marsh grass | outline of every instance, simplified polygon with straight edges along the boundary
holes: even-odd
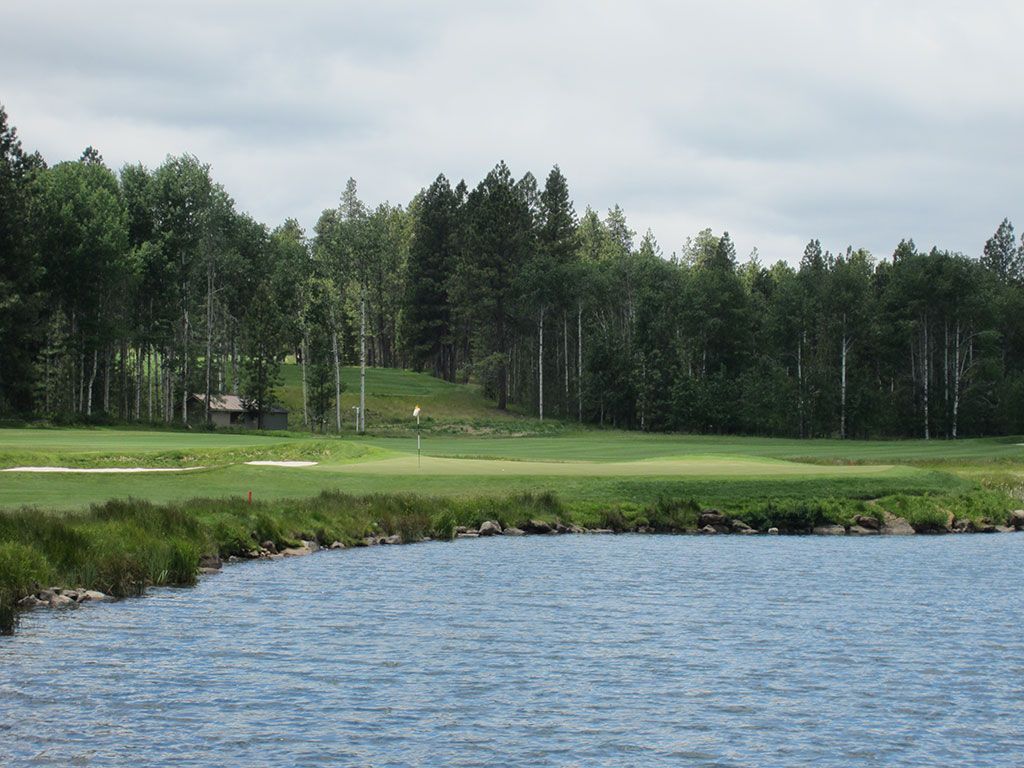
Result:
[[[180,503],[160,504],[134,499],[108,501],[76,514],[34,509],[0,512],[0,631],[11,631],[16,623],[16,601],[38,589],[55,585],[95,589],[119,597],[141,594],[149,586],[194,584],[201,556],[252,556],[268,540],[279,549],[297,546],[302,540],[360,546],[368,539],[397,535],[405,542],[452,538],[458,526],[477,527],[489,519],[520,528],[533,519],[621,531],[691,532],[696,530],[701,512],[710,505],[701,497],[663,494],[653,499],[618,503],[586,502],[568,506],[553,492],[471,497],[389,493],[354,495],[333,491],[302,499],[248,502],[242,498],[196,499]],[[858,514],[881,518],[886,510],[905,518],[920,532],[944,527],[950,512],[980,522],[1005,523],[1015,500],[1001,491],[977,490],[942,494],[893,494],[868,504],[866,499],[828,496],[818,499],[780,497],[731,499],[713,506],[759,530],[775,527],[785,533],[806,533],[823,522],[849,526]]]
[[[195,584],[199,560],[203,555],[250,556],[269,540],[279,549],[297,546],[304,540],[328,544],[338,541],[352,547],[364,544],[366,538],[396,535],[408,543],[428,537],[450,539],[457,525],[478,525],[488,519],[499,519],[503,525],[520,525],[530,518],[559,519],[567,514],[554,494],[525,494],[498,499],[445,499],[406,494],[378,494],[354,496],[336,492],[326,492],[307,499],[253,503],[238,499],[198,499],[178,504],[158,504],[136,499],[117,500],[95,505],[85,513],[61,514],[29,509],[0,513],[0,631],[12,631],[16,618],[15,605],[19,599],[39,589],[55,585],[95,589],[117,597],[139,595],[149,586]]]
[[[1005,525],[1008,521],[1010,511],[1015,507],[1014,499],[1004,492],[993,490],[981,490],[970,493],[920,495],[898,494],[879,499],[876,506],[906,519],[917,532],[937,532],[945,530],[951,517],[969,520],[977,524]]]

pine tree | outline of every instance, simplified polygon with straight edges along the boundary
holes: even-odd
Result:
[[[455,356],[450,299],[448,293],[449,277],[454,267],[459,201],[444,175],[440,175],[420,196],[409,255],[404,306],[403,329],[407,352],[414,367],[419,370],[429,366],[435,376],[451,381],[455,379]]]
[[[1006,281],[1018,277],[1019,265],[1018,252],[1013,225],[1008,219],[1004,219],[999,226],[994,234],[985,244],[981,263],[1001,280]]]

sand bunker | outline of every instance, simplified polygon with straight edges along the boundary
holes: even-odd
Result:
[[[244,462],[248,465],[259,466],[289,467],[294,468],[315,466],[319,462],[311,461],[284,461],[262,460]]]
[[[119,467],[97,468],[76,468],[45,466],[26,466],[1,469],[2,472],[58,473],[118,474],[125,473],[184,472],[206,468],[201,466],[176,468],[147,468],[143,467],[123,468]]]

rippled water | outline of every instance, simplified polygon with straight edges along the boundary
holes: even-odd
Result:
[[[27,614],[16,636],[0,639],[0,765],[518,766],[794,766],[1019,766],[1024,764],[1024,604],[1021,591],[1024,534],[981,536],[864,539],[735,537],[577,536],[477,540],[321,553],[311,557],[234,565],[190,590],[157,590],[144,599]]]

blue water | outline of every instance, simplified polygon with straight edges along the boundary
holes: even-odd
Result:
[[[16,636],[0,639],[0,765],[521,766],[1021,766],[1024,762],[1024,600],[1021,589],[1024,534],[859,539],[763,537],[580,536],[486,539],[321,553],[310,557],[235,565],[189,589],[156,591],[142,599],[27,614]]]

